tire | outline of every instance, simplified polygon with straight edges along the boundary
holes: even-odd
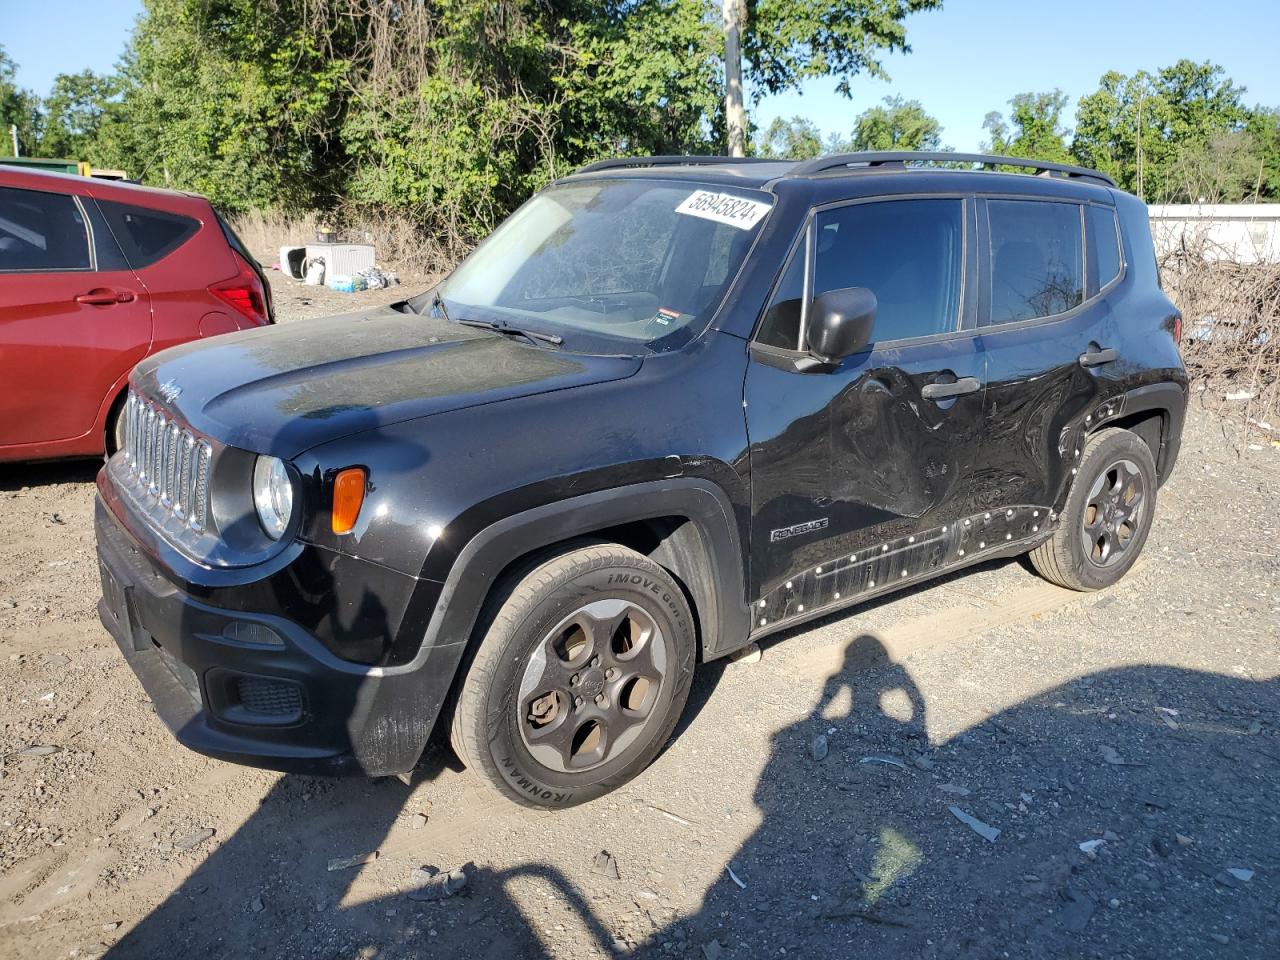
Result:
[[[592,544],[568,551],[519,570],[487,605],[479,626],[483,634],[466,667],[451,722],[451,741],[460,758],[496,790],[517,803],[536,808],[565,808],[593,800],[631,780],[653,761],[669,737],[687,700],[694,668],[696,638],[692,613],[682,590],[666,570],[643,555],[617,544]]]
[[[1113,428],[1101,431],[1088,440],[1056,529],[1052,537],[1032,550],[1029,558],[1039,574],[1057,585],[1080,591],[1093,591],[1108,587],[1123,577],[1137,560],[1149,534],[1156,506],[1157,473],[1152,453],[1146,442],[1130,431]]]
[[[108,416],[107,425],[104,441],[105,456],[108,458],[124,445],[126,424],[126,410],[127,406],[123,398],[117,401]]]

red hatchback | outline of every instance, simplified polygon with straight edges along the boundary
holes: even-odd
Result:
[[[179,343],[273,322],[269,288],[258,264],[208,202],[201,196],[66,175],[0,167],[0,461],[30,460],[109,453],[119,445],[122,434],[121,410],[131,367],[150,354]]]

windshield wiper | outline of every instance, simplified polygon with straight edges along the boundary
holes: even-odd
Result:
[[[456,321],[457,324],[487,329],[498,333],[524,337],[532,341],[539,341],[555,345],[563,344],[563,338],[557,335],[519,328],[490,321],[463,318]]]

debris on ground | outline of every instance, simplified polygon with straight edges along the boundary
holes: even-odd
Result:
[[[1186,848],[1192,846],[1195,841],[1190,837],[1179,833],[1175,833],[1175,839],[1179,846]]]
[[[873,755],[864,757],[859,762],[863,764],[872,763],[884,764],[896,767],[903,770],[907,769],[905,764],[901,761],[891,757]]]
[[[260,913],[266,908],[262,897],[259,895],[252,900],[250,904],[250,908],[253,913]]]
[[[742,889],[746,889],[747,885],[734,871],[731,865],[726,864],[726,870],[730,878],[736,885]]]
[[[591,872],[617,880],[621,878],[616,859],[608,851],[602,850],[595,856]]]
[[[1122,758],[1115,748],[1105,745],[1099,747],[1099,752],[1106,764],[1118,766],[1131,766],[1138,767],[1147,765],[1144,763],[1129,761]]]
[[[461,868],[445,872],[429,866],[415,868],[411,877],[414,888],[407,892],[408,899],[420,902],[428,902],[446,899],[454,896],[467,887],[468,879],[465,870]]]
[[[17,756],[28,757],[37,757],[48,756],[60,752],[61,748],[56,746],[48,745],[33,745],[19,752]]]
[[[1246,868],[1232,867],[1227,867],[1226,872],[1236,879],[1246,883],[1252,880],[1255,874],[1254,870]]]
[[[192,849],[215,835],[215,829],[210,827],[204,827],[196,830],[179,840],[175,841],[173,845],[175,850],[184,851]]]
[[[826,735],[820,734],[813,738],[809,746],[809,753],[811,758],[815,761],[821,761],[825,759],[829,751],[829,745]]]
[[[331,872],[346,869],[351,867],[365,864],[373,862],[378,858],[378,851],[371,852],[347,857],[337,858],[333,858],[328,861],[327,870]]]
[[[694,822],[680,816],[653,804],[645,804],[648,808],[668,819],[683,826],[690,827],[697,826]]]
[[[994,843],[1001,833],[1000,829],[987,824],[954,805],[950,805],[948,809],[955,817],[989,842]]]
[[[959,796],[968,796],[972,793],[968,788],[952,783],[938,785],[938,789],[944,792]]]
[[[1092,839],[1078,844],[1079,849],[1087,855],[1091,859],[1096,859],[1097,855],[1097,851],[1102,845],[1106,843],[1106,839]]]
[[[722,955],[722,948],[718,940],[712,940],[702,945],[701,951],[705,960],[718,960]]]
[[[1067,889],[1063,894],[1067,902],[1062,910],[1061,917],[1062,923],[1069,931],[1078,933],[1083,931],[1090,921],[1096,909],[1096,903],[1087,895],[1073,889]]]
[[[411,829],[417,830],[425,827],[428,820],[427,815],[419,812],[412,815],[410,823],[411,823]]]

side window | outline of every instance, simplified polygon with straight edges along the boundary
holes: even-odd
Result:
[[[964,219],[963,199],[956,198],[883,201],[857,204],[824,211],[815,218],[815,239],[813,297],[843,287],[866,287],[875,294],[878,304],[872,339],[873,343],[939,334],[956,330],[959,324],[963,267]]]
[[[91,266],[87,228],[80,208],[72,196],[39,191],[0,187],[0,272],[72,270],[88,270]]]
[[[1026,200],[989,200],[987,204],[991,252],[991,300],[990,323],[997,324],[1046,317],[1067,311],[1080,304],[1084,297],[1083,249],[1080,205],[1075,203]]]
[[[762,321],[757,341],[763,344],[789,350],[800,349],[799,341],[805,282],[805,252],[806,240],[803,236],[795,250],[781,282],[778,286]]]
[[[1089,296],[1093,296],[1114,279],[1120,272],[1121,259],[1118,230],[1115,212],[1110,208],[1091,205],[1085,207],[1089,253]]]
[[[98,201],[99,206],[129,264],[137,270],[156,262],[175,250],[196,233],[200,225],[197,220],[181,215],[110,201]]]

